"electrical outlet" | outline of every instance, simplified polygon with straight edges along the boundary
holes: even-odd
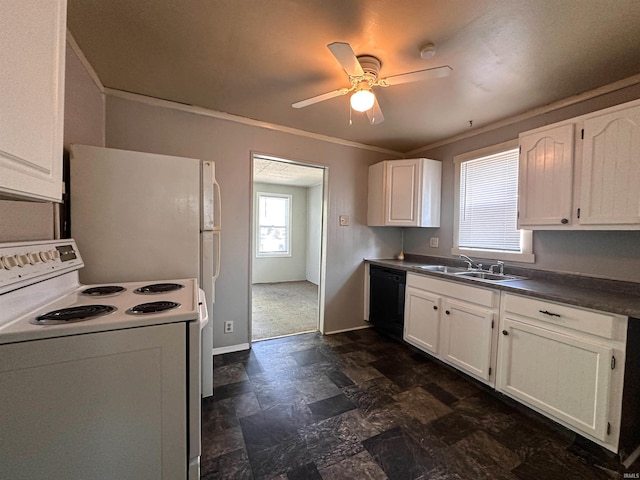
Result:
[[[340,215],[339,218],[339,225],[342,226],[348,226],[349,224],[349,216],[347,215]]]
[[[429,243],[430,247],[437,248],[439,243],[439,238],[437,237],[431,237]]]
[[[233,321],[225,321],[224,324],[224,334],[233,333]]]

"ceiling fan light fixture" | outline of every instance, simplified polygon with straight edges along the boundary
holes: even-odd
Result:
[[[372,91],[368,89],[363,89],[355,92],[350,98],[350,102],[352,109],[360,112],[364,112],[372,108],[375,101],[375,97]]]

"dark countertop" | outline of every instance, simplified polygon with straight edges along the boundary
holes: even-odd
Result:
[[[627,316],[640,319],[640,283],[627,282],[575,275],[512,267],[505,265],[505,273],[526,277],[526,279],[495,282],[461,277],[443,273],[430,271],[419,268],[420,265],[438,265],[465,266],[457,260],[434,257],[424,257],[416,255],[407,255],[405,260],[385,259],[365,259],[365,262],[411,272],[444,280],[449,280],[536,298],[544,299]]]

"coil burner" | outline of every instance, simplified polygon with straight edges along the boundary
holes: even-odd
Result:
[[[127,314],[136,315],[140,315],[158,313],[169,310],[177,308],[181,306],[179,303],[170,301],[160,301],[156,302],[152,302],[140,304],[130,308],[126,312]]]
[[[117,310],[116,307],[108,305],[81,305],[70,307],[52,311],[38,316],[29,322],[33,324],[40,325],[61,324],[79,322],[92,319],[98,317],[109,314]]]
[[[112,286],[101,286],[91,287],[81,291],[80,294],[94,297],[100,297],[111,296],[116,295],[125,291],[126,289],[121,286],[114,285]]]
[[[160,283],[156,284],[152,284],[141,287],[134,290],[134,293],[139,294],[158,294],[170,292],[178,290],[184,288],[184,285],[175,283]]]

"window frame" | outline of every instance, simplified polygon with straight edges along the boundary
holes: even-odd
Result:
[[[533,253],[533,231],[520,229],[521,235],[520,242],[521,252],[510,252],[499,250],[483,249],[463,248],[459,247],[460,194],[460,182],[461,164],[468,161],[495,154],[508,150],[519,148],[519,143],[517,139],[454,156],[455,173],[454,202],[453,248],[451,250],[452,255],[466,255],[470,257],[507,261],[514,261],[528,263],[535,263],[535,256]],[[518,188],[520,188],[519,181]]]
[[[293,195],[273,192],[256,192],[257,215],[255,217],[256,228],[255,229],[255,254],[256,258],[282,258],[291,257],[292,255],[291,225],[293,204],[292,206]],[[285,226],[287,234],[287,248],[286,252],[260,252],[260,230],[261,226],[260,219],[260,201],[261,197],[269,197],[286,198],[288,201],[288,209]]]

